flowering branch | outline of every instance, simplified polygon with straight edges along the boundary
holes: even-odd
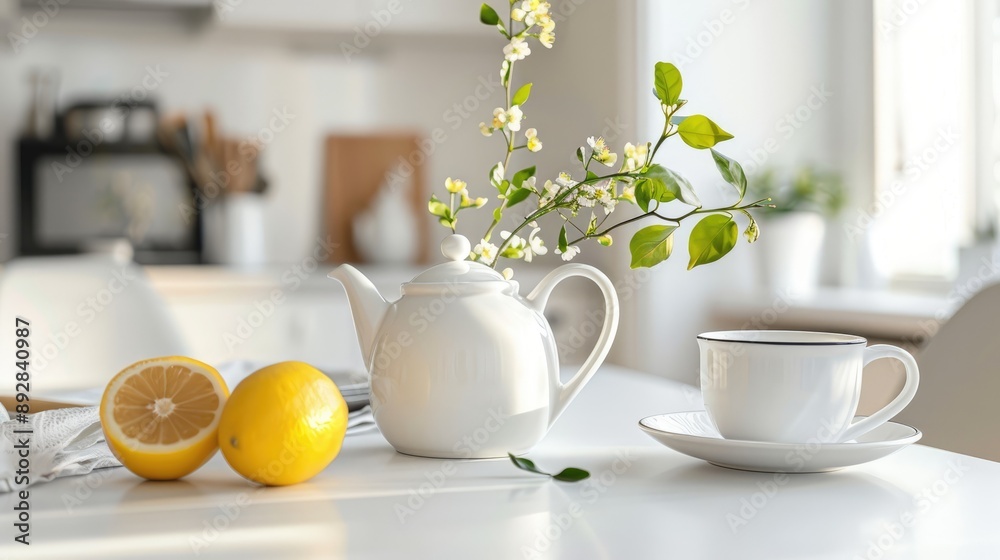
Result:
[[[519,148],[538,153],[543,148],[536,129],[528,127],[519,138],[525,116],[522,107],[529,100],[533,84],[527,83],[513,90],[513,67],[532,53],[528,39],[536,39],[545,48],[553,47],[555,23],[549,13],[550,3],[539,0],[511,0],[506,26],[492,7],[482,4],[479,20],[498,29],[507,42],[500,71],[506,104],[493,110],[491,122],[478,125],[484,137],[500,132],[505,144],[504,157],[490,171],[489,180],[502,202],[493,211],[493,219],[469,257],[495,268],[501,258],[531,260],[549,251],[540,237],[537,220],[553,211],[565,221],[559,233],[555,252],[567,261],[579,254],[581,242],[592,238],[605,247],[614,243],[610,233],[620,227],[649,218],[663,222],[640,229],[630,240],[631,268],[651,267],[667,259],[672,251],[673,233],[685,219],[704,215],[693,228],[689,243],[689,268],[719,260],[733,249],[740,233],[734,215],[746,217],[745,237],[752,244],[760,232],[750,210],[769,205],[769,199],[743,204],[747,188],[746,175],[739,163],[714,150],[714,146],[733,137],[704,115],[680,116],[676,113],[688,103],[680,97],[683,83],[680,72],[674,65],[662,62],[655,65],[654,90],[664,116],[664,127],[656,143],[625,144],[618,171],[600,175],[590,169],[594,162],[613,169],[620,160],[601,137],[591,137],[576,153],[584,176],[575,180],[567,171],[539,186],[534,166],[517,171],[508,178],[511,155]],[[691,148],[709,151],[722,178],[736,189],[739,198],[729,206],[704,209],[691,184],[677,173],[653,162],[665,140],[676,135]],[[455,233],[458,212],[464,208],[485,206],[486,198],[469,199],[466,183],[449,178],[445,185],[451,197],[448,206],[432,196],[428,210]],[[499,245],[492,242],[493,233],[502,220],[505,211],[531,198],[538,205],[511,231],[501,231]],[[605,223],[621,202],[638,206],[642,213],[604,228]],[[675,201],[692,209],[670,218],[659,213],[660,206]],[[590,216],[585,229],[574,222],[581,210],[590,208]],[[571,241],[567,235],[567,224],[581,235]],[[517,235],[528,227],[531,233],[525,238]],[[597,207],[604,211],[599,220]]]

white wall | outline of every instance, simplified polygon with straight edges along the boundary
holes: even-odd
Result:
[[[197,27],[146,15],[64,11],[16,54],[5,42],[0,47],[0,145],[11,146],[22,127],[28,106],[27,75],[37,66],[57,69],[61,77],[60,103],[66,104],[80,97],[114,97],[140,83],[147,65],[158,66],[170,75],[153,92],[162,110],[198,113],[207,105],[217,112],[222,129],[231,134],[253,134],[266,125],[274,108],[285,108],[296,116],[267,148],[263,165],[272,187],[267,200],[268,255],[271,262],[295,262],[308,253],[320,226],[320,202],[323,165],[321,150],[324,135],[336,131],[417,130],[428,134],[440,128],[446,140],[435,146],[428,167],[428,181],[437,191],[447,176],[464,177],[475,188],[489,188],[479,182],[501,154],[499,140],[482,138],[476,125],[489,118],[493,107],[502,103],[502,89],[486,101],[475,98],[481,78],[498,77],[503,39],[478,23],[476,6],[470,5],[467,25],[473,31],[457,34],[411,31],[407,24],[391,23],[358,55],[346,59],[340,45],[354,36],[251,30],[218,29],[217,20]],[[605,118],[615,114],[620,101],[613,84],[592,88],[574,88],[578,77],[602,68],[613,70],[618,59],[616,45],[587,57],[580,56],[607,25],[615,26],[617,10],[611,3],[571,0],[555,5],[559,21],[557,44],[551,51],[538,47],[521,69],[522,75],[538,82],[537,93],[525,108],[529,125],[539,129],[547,148],[531,160],[554,172],[568,165],[575,147],[600,130]],[[0,232],[11,234],[0,246],[0,259],[9,258],[16,243],[13,189],[16,174],[14,149],[0,150]],[[477,106],[466,119],[453,109],[456,103]],[[399,22],[408,21],[418,5],[405,3]],[[374,8],[386,2],[369,2]]]
[[[786,167],[811,162],[844,169],[849,180],[865,174],[865,142],[870,142],[870,127],[865,130],[865,114],[870,115],[870,61],[850,41],[871,42],[871,28],[864,26],[865,11],[830,0],[714,0],[694,3],[677,0],[641,0],[639,14],[639,118],[645,137],[656,138],[662,127],[662,117],[651,95],[653,66],[656,61],[672,61],[683,71],[686,114],[704,113],[737,137],[719,146],[719,150],[742,162],[749,173],[765,164]],[[751,293],[755,289],[756,275],[753,249],[742,237],[736,249],[720,262],[687,271],[687,235],[693,223],[685,222],[675,241],[675,253],[668,262],[655,269],[627,310],[637,331],[625,335],[631,346],[619,347],[619,362],[691,383],[697,382],[697,333],[712,328],[708,310],[721,292]],[[692,150],[675,138],[672,146],[661,151],[660,162],[684,174],[699,190],[706,205],[729,202],[734,191],[720,180],[708,153]],[[820,102],[819,90],[830,92],[826,101]],[[760,300],[762,310],[771,302],[766,296]],[[867,86],[869,108],[863,105]],[[812,99],[813,109],[803,109]]]
[[[374,108],[368,98],[373,65],[363,62],[345,64],[338,55],[312,56],[273,44],[225,40],[210,32],[201,32],[175,24],[159,24],[146,17],[116,17],[98,22],[75,13],[66,13],[46,27],[18,54],[0,48],[0,99],[4,99],[4,111],[0,112],[0,142],[11,147],[22,126],[28,106],[27,76],[33,67],[55,68],[61,77],[60,102],[66,104],[81,98],[114,98],[142,83],[148,65],[168,74],[151,92],[163,110],[199,115],[208,106],[216,112],[223,133],[242,136],[256,134],[267,125],[273,110],[286,110],[295,116],[285,130],[275,133],[273,142],[266,147],[264,167],[273,188],[268,194],[268,253],[273,261],[296,260],[307,252],[318,229],[319,211],[318,202],[321,166],[317,159],[322,135],[326,130],[361,126],[371,121]],[[13,233],[15,207],[9,202],[16,173],[13,149],[0,152],[0,166],[5,172],[0,190],[4,201],[0,230]],[[2,254],[10,255],[9,245]]]

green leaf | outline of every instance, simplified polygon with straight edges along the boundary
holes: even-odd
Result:
[[[582,469],[572,467],[564,469],[555,475],[552,475],[538,469],[534,462],[529,459],[522,457],[518,457],[508,452],[508,456],[513,464],[518,468],[525,471],[550,477],[556,480],[564,482],[578,482],[589,478],[590,473]]]
[[[563,482],[578,482],[586,479],[590,477],[590,474],[587,470],[571,467],[565,469],[551,477],[554,479]]]
[[[728,214],[713,214],[702,219],[692,230],[689,240],[689,258],[688,271],[697,266],[714,262],[720,259],[733,249],[738,239],[739,229],[732,216]]]
[[[450,207],[442,202],[438,200],[436,196],[432,195],[428,205],[428,210],[432,215],[444,218],[450,218]]]
[[[691,184],[685,178],[673,171],[665,168],[659,177],[665,184],[665,194],[660,198],[660,202],[666,202],[665,198],[668,194],[675,199],[678,199],[686,204],[699,208],[702,207],[702,203],[695,193]]]
[[[566,228],[564,224],[560,231],[558,239],[558,247],[561,252],[565,252],[568,247],[568,241],[567,237]]]
[[[531,190],[526,188],[517,188],[507,195],[507,206],[512,207],[517,204],[523,201],[531,194]]]
[[[519,171],[512,177],[512,182],[515,187],[520,188],[524,181],[531,177],[535,175],[537,167],[533,166]]]
[[[500,18],[496,11],[485,3],[481,5],[480,12],[480,21],[485,24],[490,25],[496,25],[500,23]]]
[[[443,226],[451,229],[455,229],[456,220],[443,217],[439,219],[439,223]]]
[[[587,228],[586,235],[594,234],[597,230],[598,224],[596,213],[592,213],[592,215]]]
[[[673,115],[670,120],[671,124],[678,125],[685,121],[688,117],[684,116],[681,116]]]
[[[637,204],[643,212],[649,212],[649,203],[654,200],[659,200],[662,193],[662,183],[658,184],[656,181],[646,178],[639,178],[635,184],[635,196]],[[660,189],[656,189],[659,185]]]
[[[533,461],[529,459],[515,456],[511,453],[508,453],[509,458],[516,467],[522,470],[544,475],[547,474],[537,468]]]
[[[657,182],[657,200],[662,203],[669,202],[676,199],[688,205],[700,208],[702,204],[691,185],[685,178],[673,171],[655,163],[642,175]],[[661,187],[663,192],[658,192]]]
[[[678,102],[682,89],[683,83],[680,71],[672,63],[660,62],[655,65],[655,77],[654,81],[657,98],[664,104],[668,105],[672,105]]]
[[[652,267],[669,258],[673,247],[673,239],[672,235],[678,226],[666,225],[655,225],[646,227],[638,231],[631,239],[629,247],[632,258],[630,268]]]
[[[651,178],[650,180],[655,186],[654,194],[656,195],[656,200],[661,203],[666,203],[677,199],[676,190],[667,190],[666,183],[660,178]]]
[[[493,213],[493,217],[495,222],[499,222],[501,220],[502,216],[502,211],[500,207],[494,209]]]
[[[511,184],[510,181],[504,180],[498,187],[498,191],[501,195],[505,195],[509,192]]]
[[[584,147],[580,147],[576,152],[577,159],[582,163],[584,162],[585,155],[585,151]]]
[[[714,146],[718,143],[733,138],[733,136],[724,130],[715,123],[703,115],[694,115],[688,117],[678,125],[678,131],[683,141],[693,148],[700,149],[710,148]]]
[[[594,181],[598,179],[599,177],[597,174],[592,171],[588,170],[586,174],[586,180],[589,181]]]
[[[711,149],[712,156],[721,175],[724,180],[735,187],[739,193],[741,201],[745,195],[747,188],[747,180],[742,166],[736,161],[720,153],[713,149]]]
[[[757,222],[749,212],[745,212],[749,220],[748,226],[744,232],[744,235],[749,243],[754,243],[758,239],[759,235],[759,228]]]
[[[521,105],[525,103],[529,98],[532,86],[532,83],[526,83],[518,89],[512,98],[511,105]]]

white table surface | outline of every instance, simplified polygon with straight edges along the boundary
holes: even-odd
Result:
[[[916,445],[880,461],[832,473],[779,476],[719,468],[659,446],[636,428],[638,418],[658,413],[701,408],[700,396],[692,387],[612,367],[604,367],[530,456],[543,468],[578,466],[591,470],[593,479],[579,484],[558,483],[518,471],[506,460],[455,462],[414,458],[395,453],[377,432],[348,438],[339,457],[326,471],[307,483],[286,488],[259,488],[242,481],[219,456],[182,482],[146,482],[119,468],[84,477],[63,479],[31,488],[32,546],[12,544],[12,494],[0,495],[1,558],[462,558],[547,558],[588,559],[675,558],[776,559],[781,558],[1000,559],[1000,464]]]

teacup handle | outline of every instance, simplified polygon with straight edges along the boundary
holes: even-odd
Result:
[[[863,367],[876,360],[884,358],[894,358],[900,361],[904,365],[906,376],[905,382],[901,391],[891,402],[881,409],[868,417],[852,424],[840,438],[840,441],[850,441],[872,430],[888,421],[904,409],[911,401],[915,395],[919,384],[919,375],[917,363],[911,354],[904,350],[895,346],[887,345],[873,345],[865,349]]]
[[[569,277],[580,276],[591,280],[601,289],[605,302],[605,314],[604,323],[596,345],[577,373],[565,385],[560,382],[559,371],[554,371],[556,391],[550,408],[549,427],[553,424],[567,406],[596,372],[608,354],[616,333],[619,322],[620,309],[617,294],[613,284],[607,276],[592,266],[575,263],[561,266],[545,276],[525,299],[541,314],[544,310],[551,292],[558,283]]]

